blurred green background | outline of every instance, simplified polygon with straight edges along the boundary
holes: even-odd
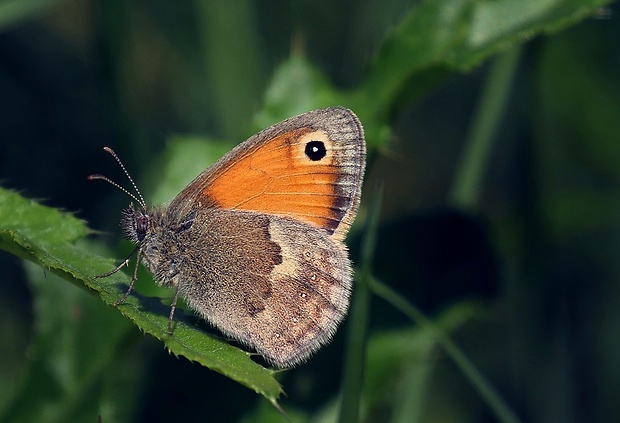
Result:
[[[47,205],[72,212],[102,234],[90,237],[84,247],[122,259],[130,250],[117,225],[128,198],[106,185],[85,180],[87,175],[101,172],[125,184],[121,171],[101,147],[114,147],[150,202],[165,202],[223,152],[265,126],[313,108],[339,104],[354,109],[366,128],[369,154],[362,209],[348,241],[354,261],[427,315],[431,326],[447,333],[503,402],[503,416],[421,319],[410,320],[390,302],[373,295],[368,308],[368,327],[361,338],[367,340],[360,420],[367,422],[487,422],[520,420],[530,422],[611,422],[620,417],[620,239],[620,8],[605,1],[447,1],[197,1],[1,0],[0,9],[0,184]],[[272,421],[283,418],[264,398],[219,374],[170,353],[95,296],[5,252],[0,253],[0,422],[97,422],[204,421]],[[346,321],[334,341],[305,365],[278,375],[286,393],[280,402],[292,421],[336,421],[339,412],[348,325]],[[360,248],[373,198],[381,200],[374,258],[360,259]],[[142,273],[138,291],[168,297]]]

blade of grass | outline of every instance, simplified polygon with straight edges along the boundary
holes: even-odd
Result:
[[[346,350],[342,383],[342,397],[338,421],[342,423],[359,421],[360,403],[363,384],[363,371],[365,364],[367,333],[371,294],[368,281],[371,276],[372,263],[376,242],[378,221],[383,189],[379,188],[374,196],[367,222],[366,230],[362,244],[361,263],[360,271],[356,273],[356,281],[353,300],[350,313],[346,345]]]
[[[237,139],[244,134],[244,130],[259,106],[259,100],[263,91],[266,78],[264,58],[262,54],[265,50],[261,44],[261,38],[258,27],[257,7],[254,2],[246,0],[237,0],[226,2],[216,2],[194,1],[194,5],[197,21],[202,23],[198,26],[201,43],[200,53],[203,64],[203,70],[208,88],[208,100],[212,103],[211,112],[215,115],[218,135],[228,139]]]
[[[449,198],[449,202],[461,208],[469,209],[475,207],[478,201],[482,178],[488,163],[493,141],[497,139],[497,131],[505,112],[510,93],[510,89],[517,67],[522,47],[514,47],[499,55],[494,61],[483,89],[482,96],[474,116],[472,126],[466,139],[460,162],[457,169]]]
[[[450,338],[441,331],[436,329],[430,319],[426,317],[423,313],[392,289],[374,277],[371,276],[366,280],[372,293],[380,297],[407,316],[413,321],[431,333],[436,339],[438,343],[461,370],[476,390],[493,411],[500,422],[507,423],[519,423],[520,421],[514,413],[507,405],[500,396],[480,373],[475,366]]]

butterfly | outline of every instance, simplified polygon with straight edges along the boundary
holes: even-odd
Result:
[[[141,261],[154,276],[157,283],[175,289],[169,319],[169,330],[172,335],[174,313],[178,298],[182,297],[191,309],[226,335],[255,350],[274,366],[288,368],[305,361],[323,345],[330,341],[347,312],[352,284],[352,268],[344,241],[358,210],[365,167],[366,149],[362,125],[352,111],[342,107],[332,107],[302,114],[265,129],[238,145],[199,175],[167,205],[151,207],[145,201],[117,155],[109,147],[104,149],[118,161],[136,191],[136,196],[103,175],[92,175],[88,178],[105,180],[130,195],[134,202],[123,212],[121,224],[126,237],[136,244],[137,262],[128,290],[116,305],[120,305],[129,296],[137,277],[137,264]],[[116,268],[100,277],[111,276],[128,262],[129,258]]]

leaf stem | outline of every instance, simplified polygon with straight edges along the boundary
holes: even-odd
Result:
[[[372,292],[387,302],[407,316],[413,321],[432,334],[438,343],[461,370],[480,395],[494,412],[497,417],[498,421],[505,423],[519,423],[520,421],[499,395],[480,373],[475,366],[456,344],[440,330],[435,327],[429,318],[395,291],[385,284],[372,276],[368,281]]]
[[[378,221],[383,189],[380,187],[375,194],[371,207],[362,244],[361,263],[361,269],[356,275],[356,281],[347,334],[345,359],[342,380],[342,400],[340,405],[339,418],[340,423],[358,422],[359,418],[365,359],[368,322],[369,318],[371,293],[369,287],[369,281],[371,277],[372,262],[376,243]]]
[[[509,99],[510,89],[517,67],[521,51],[521,47],[514,47],[499,55],[493,62],[487,79],[468,135],[465,141],[463,154],[456,170],[451,192],[449,196],[449,202],[458,207],[467,209],[474,208],[479,199],[482,178],[488,162],[493,141],[497,139],[497,131],[503,116]]]

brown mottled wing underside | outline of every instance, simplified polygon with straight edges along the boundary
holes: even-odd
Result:
[[[191,266],[184,266],[179,279],[180,293],[191,307],[226,334],[253,348],[270,362],[280,367],[289,367],[304,361],[322,345],[330,340],[347,311],[351,284],[351,270],[345,247],[328,234],[291,218],[265,215],[259,213],[219,209],[197,215],[192,227],[183,235],[196,247]],[[201,235],[206,232],[210,234],[208,242]]]

